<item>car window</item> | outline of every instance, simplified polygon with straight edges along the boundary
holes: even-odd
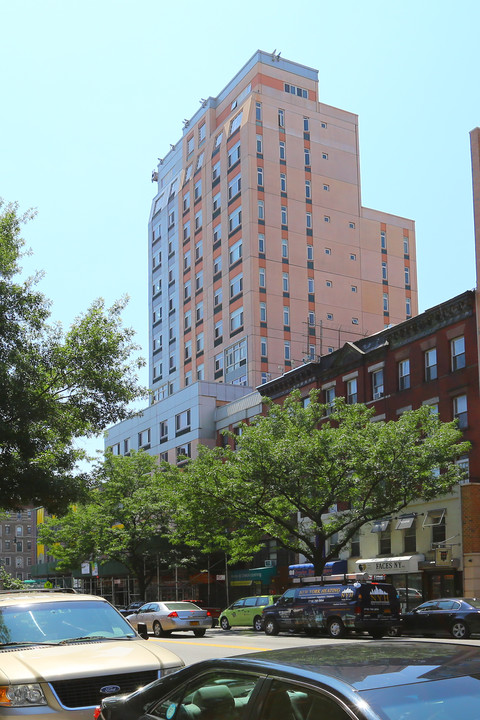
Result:
[[[256,597],[252,597],[250,598],[246,598],[245,603],[245,607],[251,607],[256,605],[257,603],[257,599]]]
[[[230,609],[237,609],[244,606],[244,602],[246,602],[242,599],[235,602],[230,606]]]
[[[269,597],[267,596],[261,596],[257,598],[257,605],[268,605],[269,603]]]
[[[416,608],[416,611],[421,612],[426,612],[438,609],[438,605],[437,601],[430,601],[432,602],[427,602],[421,605]]]
[[[317,692],[307,689],[301,685],[290,682],[283,682],[274,680],[264,701],[259,716],[259,720],[296,720],[301,717],[307,720],[316,720],[323,718],[330,720],[350,720],[350,716],[339,703]]]
[[[198,606],[193,603],[182,601],[180,602],[170,602],[164,603],[165,607],[170,611],[177,610],[201,610]]]
[[[458,609],[459,605],[459,604],[451,600],[444,600],[438,602],[438,609],[441,610],[447,610]]]
[[[223,673],[215,672],[205,674],[179,689],[162,700],[150,710],[149,715],[164,720],[188,720],[193,719],[204,720],[229,719],[247,717],[247,708],[250,697],[258,681],[258,676],[238,673]]]

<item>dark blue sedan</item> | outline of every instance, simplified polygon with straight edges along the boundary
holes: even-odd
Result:
[[[401,629],[403,634],[428,636],[449,634],[456,639],[466,639],[473,633],[480,633],[480,600],[475,598],[443,598],[427,601],[417,606],[413,611],[403,614]]]
[[[130,695],[113,697],[103,701],[95,716],[96,720],[402,720],[450,720],[457,717],[473,719],[480,718],[480,647],[463,643],[419,642],[399,639],[379,642],[362,641],[298,647],[214,660],[207,660],[187,667]]]

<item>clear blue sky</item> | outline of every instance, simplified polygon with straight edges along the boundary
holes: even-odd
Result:
[[[46,275],[39,288],[53,301],[52,318],[67,325],[99,295],[109,303],[127,292],[131,299],[124,321],[137,329],[137,338],[147,356],[147,220],[155,188],[150,179],[157,162],[181,136],[182,122],[198,109],[200,97],[216,96],[257,49],[281,52],[285,58],[319,69],[320,101],[359,114],[363,205],[416,220],[419,295],[421,311],[475,286],[473,220],[469,131],[480,124],[479,59],[480,3],[476,0],[404,0],[400,2],[345,0],[301,4],[279,0],[244,0],[236,4],[215,1],[170,3],[163,0],[0,0],[0,65],[2,69],[0,124],[0,197],[19,202],[22,210],[38,207],[38,216],[23,233],[34,253],[24,264],[27,270],[43,269]]]

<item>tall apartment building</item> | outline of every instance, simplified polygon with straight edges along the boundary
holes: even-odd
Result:
[[[318,71],[258,50],[218,96],[202,100],[198,112],[184,122],[182,137],[160,162],[151,179],[158,183],[149,221],[150,338],[149,359],[153,405],[140,417],[111,428],[106,444],[120,454],[141,446],[173,462],[173,450],[191,455],[194,443],[215,444],[213,424],[206,422],[206,408],[238,399],[242,394],[300,364],[336,350],[348,340],[356,340],[418,313],[414,221],[362,207],[361,201],[358,126],[357,116],[319,102]]]

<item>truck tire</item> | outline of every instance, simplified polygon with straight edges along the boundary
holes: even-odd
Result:
[[[341,619],[339,618],[332,618],[328,621],[328,625],[327,627],[328,633],[331,637],[336,639],[344,637],[346,633],[346,629]]]
[[[279,627],[277,621],[273,618],[267,618],[264,623],[264,628],[265,634],[272,636],[274,635],[278,635],[279,631]]]

